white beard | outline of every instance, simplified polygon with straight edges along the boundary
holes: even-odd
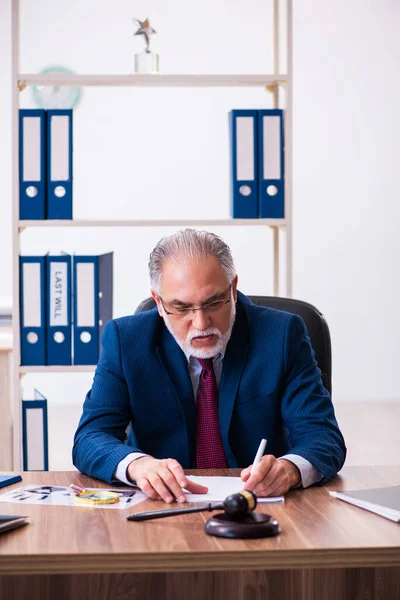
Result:
[[[163,316],[166,327],[174,338],[176,342],[185,354],[188,359],[191,356],[198,358],[205,359],[212,358],[219,354],[224,354],[231,335],[236,315],[236,304],[232,298],[230,306],[231,308],[229,327],[223,335],[218,328],[212,327],[205,330],[200,330],[192,329],[189,333],[186,339],[179,339],[173,331],[167,315],[163,309]],[[192,339],[196,337],[204,337],[209,335],[215,335],[217,338],[217,342],[210,348],[195,348],[191,343]]]

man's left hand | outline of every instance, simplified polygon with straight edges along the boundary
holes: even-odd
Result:
[[[245,483],[244,488],[253,491],[256,496],[277,496],[285,494],[288,490],[300,483],[301,479],[300,471],[295,464],[285,459],[277,459],[272,455],[264,455],[255,468],[253,474],[251,474],[252,465],[248,467],[241,472],[241,479]]]

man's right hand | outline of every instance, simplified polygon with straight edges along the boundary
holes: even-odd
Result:
[[[181,466],[175,459],[163,459],[159,460],[149,456],[144,456],[133,461],[128,465],[127,472],[128,479],[135,482],[142,491],[152,499],[163,500],[168,503],[175,501],[182,502],[186,502],[186,498],[183,488],[192,493],[199,494],[204,494],[208,492],[208,488],[187,479]]]

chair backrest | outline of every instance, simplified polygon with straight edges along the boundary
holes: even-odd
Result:
[[[321,372],[322,380],[326,389],[332,394],[332,390],[331,373],[332,369],[331,346],[331,340],[328,325],[322,313],[314,306],[306,302],[294,299],[271,296],[248,296],[251,301],[258,305],[272,308],[292,313],[301,316],[304,321],[315,353],[315,357]],[[149,310],[155,307],[155,302],[153,298],[149,297],[140,303],[135,312],[135,314]]]

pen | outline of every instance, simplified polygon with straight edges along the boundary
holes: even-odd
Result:
[[[263,456],[267,441],[266,439],[262,439],[260,443],[259,447],[252,465],[250,475],[252,475],[256,466],[257,466],[260,461],[262,456]]]

